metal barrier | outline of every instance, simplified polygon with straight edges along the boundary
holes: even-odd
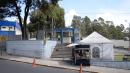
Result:
[[[10,52],[7,53],[10,55],[22,56],[29,57],[42,58],[43,54],[42,50],[24,50],[18,49],[14,49]]]
[[[121,61],[123,62],[119,61],[94,61],[90,63],[92,64],[90,65],[97,66],[106,67],[115,68],[126,69],[130,69],[130,62],[128,61]]]
[[[130,55],[115,55],[113,62],[112,60],[101,60],[103,59],[97,60],[91,60],[91,65],[96,66],[107,67],[114,68],[125,69],[129,69],[130,71]]]
[[[115,61],[130,61],[130,55],[126,54],[124,55],[115,55],[114,60]]]
[[[9,51],[8,54],[5,48],[1,48],[0,46],[0,56],[12,56],[12,55],[16,56],[20,56],[29,57],[42,58],[42,51],[41,53],[39,49],[39,51],[35,50],[21,50],[13,49],[11,53]]]

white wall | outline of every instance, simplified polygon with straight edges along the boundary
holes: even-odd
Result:
[[[22,35],[22,33],[20,29],[15,28],[15,34],[18,35]]]
[[[114,60],[114,55],[113,44],[103,44],[103,59]]]
[[[38,41],[34,40],[36,41],[25,40],[23,41],[7,41],[6,44],[7,53],[17,55],[27,56],[32,57],[36,57],[41,58],[43,54],[43,46],[44,48],[43,41],[41,40],[36,40]]]
[[[18,55],[30,57],[35,57],[39,58],[48,59],[50,58],[55,47],[57,43],[56,41],[47,40],[45,45],[43,44],[43,40],[25,40],[21,41],[7,41],[6,44],[7,53],[10,54]]]
[[[47,41],[46,42],[46,43],[44,47],[44,50],[43,57],[41,58],[46,59],[50,59],[51,56],[55,47],[57,43],[56,41],[49,40]]]
[[[109,60],[114,60],[114,53],[113,48],[113,44],[90,44],[91,53],[91,57],[93,60],[92,53],[94,47],[98,47],[100,50],[100,59]]]

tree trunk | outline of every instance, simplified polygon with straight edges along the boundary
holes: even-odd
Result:
[[[14,6],[16,7],[16,11],[19,22],[20,28],[21,26],[22,36],[22,40],[24,37],[24,29],[22,23],[22,19],[20,15],[20,11],[16,1],[14,1]]]
[[[51,39],[53,39],[53,25],[54,21],[53,23],[53,17],[52,19],[51,30]]]
[[[23,39],[26,40],[28,39],[27,30],[27,19],[29,11],[30,5],[30,3],[29,5],[27,1],[26,6],[24,12],[25,13],[24,18],[24,24],[23,22],[24,28],[23,27],[24,32],[23,30],[24,35],[23,33]]]

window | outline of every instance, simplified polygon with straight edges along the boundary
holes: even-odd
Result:
[[[14,30],[13,26],[9,26],[9,31],[14,31]]]
[[[8,31],[7,26],[1,26],[1,31]]]
[[[1,27],[4,29],[7,27],[3,26]]]
[[[94,47],[92,53],[92,57],[95,58],[100,58],[100,49],[98,47]]]

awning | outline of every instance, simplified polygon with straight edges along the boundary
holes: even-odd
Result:
[[[72,47],[79,44],[77,44],[77,43],[73,43],[66,46],[67,47]]]

